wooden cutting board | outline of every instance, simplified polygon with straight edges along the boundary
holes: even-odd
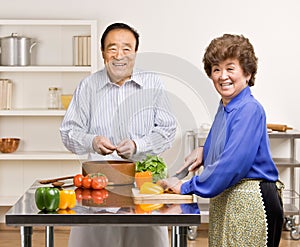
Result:
[[[193,203],[194,201],[194,196],[192,195],[185,195],[168,193],[158,194],[142,194],[140,193],[138,188],[132,188],[132,193],[135,205],[136,204],[151,204],[155,203],[164,204],[172,203],[172,204],[176,203],[180,204],[185,203]]]

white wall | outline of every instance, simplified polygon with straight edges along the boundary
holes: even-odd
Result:
[[[283,1],[279,0],[254,0],[250,1],[236,0],[214,0],[155,0],[147,1],[135,0],[119,1],[87,0],[83,1],[75,0],[54,0],[50,1],[32,0],[1,0],[0,17],[4,19],[98,19],[99,36],[108,24],[118,21],[123,21],[135,27],[141,35],[141,41],[140,52],[166,53],[177,57],[190,66],[202,71],[202,58],[205,49],[211,39],[226,33],[242,34],[249,38],[255,48],[259,61],[259,67],[256,84],[252,89],[256,97],[264,105],[269,122],[286,124],[300,130],[299,103],[300,83],[299,79],[300,61],[299,63],[300,47],[299,43],[300,37],[300,2],[296,0]],[[207,78],[202,74],[196,75],[193,81],[184,81],[184,78],[175,78],[169,72],[165,77],[167,85],[174,97],[174,102],[184,102],[191,111],[187,112],[176,106],[175,110],[181,109],[180,115],[187,114],[180,126],[182,133],[187,129],[199,127],[199,124],[211,120],[203,106],[196,106],[201,97],[201,92],[195,92],[195,84],[203,82],[206,87],[211,86]],[[182,160],[182,152],[178,154],[178,148],[182,148],[180,135],[176,140],[174,147],[166,156],[167,161],[174,161],[174,153],[179,164]],[[165,61],[152,61],[158,64]],[[196,97],[196,101],[191,101],[192,97]],[[166,55],[166,62],[171,59]],[[99,58],[99,65],[102,66],[102,62]],[[214,94],[211,99],[217,99]]]

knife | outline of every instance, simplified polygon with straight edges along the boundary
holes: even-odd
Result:
[[[189,173],[189,167],[191,166],[186,166],[181,172],[177,173],[174,175],[172,176],[175,177],[176,177],[181,180],[182,179],[186,177]]]
[[[65,177],[61,177],[52,179],[40,180],[39,179],[39,183],[44,184],[48,184],[62,180],[71,179],[75,177],[73,176],[67,176]]]

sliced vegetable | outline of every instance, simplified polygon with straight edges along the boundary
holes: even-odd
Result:
[[[147,155],[145,159],[141,161],[137,161],[136,164],[136,172],[147,171],[151,171],[153,176],[153,182],[155,182],[161,179],[162,179],[166,178],[167,174],[167,167],[164,161],[161,157],[155,156]]]
[[[153,212],[151,211],[156,210],[161,208],[165,205],[163,204],[141,204],[139,205],[142,210],[146,212]]]
[[[75,207],[76,203],[76,195],[74,190],[60,190],[60,196],[59,209],[63,209],[63,210],[67,209],[71,209]]]
[[[136,172],[135,175],[135,179],[136,185],[139,189],[143,184],[143,183],[148,182],[152,182],[153,177],[152,176],[152,172],[150,171],[144,171],[140,172]]]
[[[160,194],[164,193],[164,190],[160,185],[152,183],[153,182],[145,182],[141,187],[140,189],[140,193],[143,194]]]
[[[35,194],[35,199],[36,205],[39,210],[46,211],[56,211],[58,208],[60,200],[60,193],[59,189],[52,187],[40,187],[36,189]]]
[[[152,211],[162,208],[165,205],[163,204],[136,204],[135,207],[135,213],[138,214],[152,214]]]

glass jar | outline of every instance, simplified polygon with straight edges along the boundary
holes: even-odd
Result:
[[[59,88],[55,87],[50,87],[48,90],[48,109],[59,109],[60,107],[60,95]]]

